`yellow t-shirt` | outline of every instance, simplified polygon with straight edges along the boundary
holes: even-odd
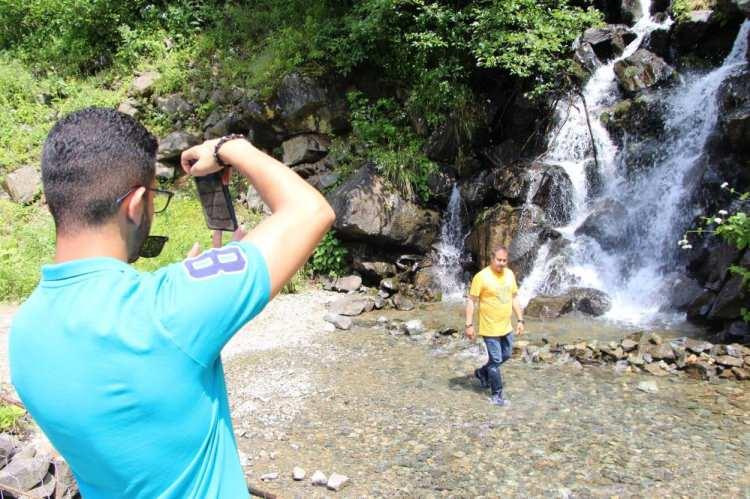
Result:
[[[512,271],[506,267],[502,273],[497,273],[488,266],[475,275],[472,281],[469,293],[470,296],[479,298],[479,324],[478,335],[491,337],[504,336],[512,331],[511,317],[512,313],[512,298],[517,293],[518,289],[515,277]]]

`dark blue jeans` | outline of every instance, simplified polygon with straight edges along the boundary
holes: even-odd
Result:
[[[488,356],[488,361],[484,366],[480,368],[480,375],[488,381],[493,395],[502,394],[503,384],[500,369],[500,365],[506,361],[511,357],[514,337],[512,332],[506,335],[498,337],[483,337],[487,348]]]

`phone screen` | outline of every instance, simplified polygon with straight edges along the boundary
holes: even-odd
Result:
[[[208,175],[194,178],[208,228],[216,230],[228,231],[232,232],[236,230],[238,225],[228,186],[223,184],[221,180],[221,171]]]

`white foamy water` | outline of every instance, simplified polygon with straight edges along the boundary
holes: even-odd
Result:
[[[594,199],[587,183],[587,167],[591,169],[594,157],[583,105],[570,106],[567,102],[558,104],[557,115],[563,127],[552,136],[545,162],[561,166],[570,177],[574,188],[574,212],[571,224],[558,229],[570,243],[564,257],[556,256],[550,261],[548,249],[540,251],[532,271],[523,284],[521,294],[527,300],[537,294],[559,292],[572,285],[597,288],[608,293],[614,305],[605,318],[635,324],[675,320],[682,315],[666,311],[669,295],[669,273],[674,267],[678,240],[692,216],[686,205],[698,179],[691,173],[701,159],[708,137],[716,125],[718,110],[716,95],[723,81],[744,66],[750,21],[745,21],[730,53],[720,67],[708,73],[687,75],[670,91],[663,91],[661,98],[665,108],[665,139],[650,164],[628,178],[624,167],[627,151],[618,151],[599,119],[602,111],[620,99],[613,68],[615,60],[597,69],[582,91],[588,105],[593,138],[598,156],[597,172],[602,182],[601,190]],[[622,243],[605,251],[589,236],[576,236],[575,232],[590,213],[592,205],[603,201],[615,203],[623,208],[623,216],[605,229],[619,233]],[[633,54],[647,34],[663,25],[652,22],[646,14],[633,28],[637,37],[617,60]],[[566,260],[565,268],[574,278],[561,283],[551,277],[562,264],[560,257]],[[642,2],[642,12],[649,12],[649,2]]]
[[[464,244],[465,238],[463,223],[461,215],[461,198],[459,189],[454,184],[441,228],[441,233],[437,251],[436,274],[441,287],[443,301],[451,301],[462,300],[464,296],[465,286],[463,279],[462,261],[465,250]]]

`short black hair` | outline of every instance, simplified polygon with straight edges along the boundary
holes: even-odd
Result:
[[[155,156],[158,143],[152,134],[132,117],[113,109],[89,107],[72,113],[59,120],[50,131],[44,144],[42,155],[42,177],[45,196],[58,232],[71,232],[78,228],[102,225],[114,216],[118,211],[117,199],[136,186],[149,186],[155,175]]]

